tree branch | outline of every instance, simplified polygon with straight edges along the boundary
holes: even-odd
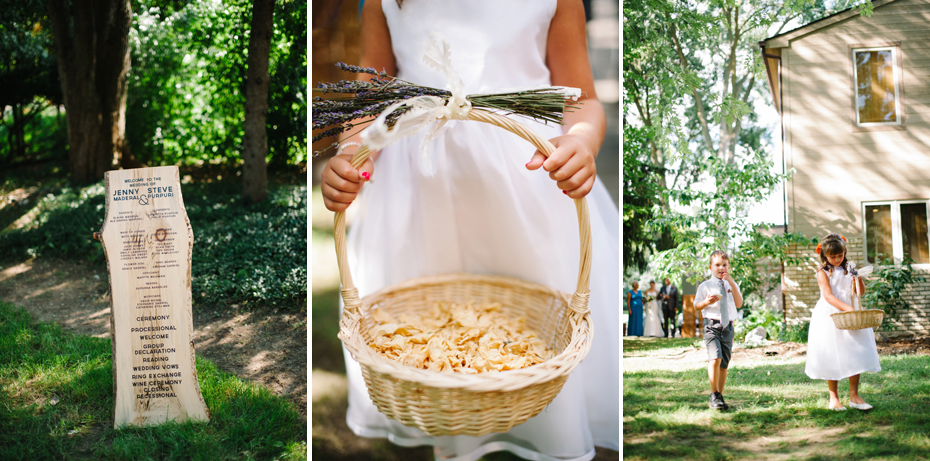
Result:
[[[706,112],[701,96],[696,88],[692,88],[692,94],[695,100],[696,108],[699,121],[701,126],[702,134],[706,148],[710,151],[714,151],[713,144],[707,121]],[[687,59],[684,54],[679,40],[677,36],[677,28],[673,22],[670,28],[670,36],[679,59],[679,66],[686,72],[690,71]]]

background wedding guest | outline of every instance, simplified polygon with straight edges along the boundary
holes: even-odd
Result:
[[[664,318],[663,325],[663,331],[667,337],[675,337],[676,320],[679,307],[679,295],[678,288],[671,282],[670,278],[665,278],[663,286],[659,289],[659,298]]]
[[[639,289],[639,281],[633,281],[631,290],[628,293],[627,300],[629,316],[627,331],[627,336],[643,336],[643,294]]]
[[[655,281],[650,281],[648,289],[644,291],[644,307],[645,315],[643,335],[653,337],[664,337],[662,320],[658,298],[659,294],[657,289]]]

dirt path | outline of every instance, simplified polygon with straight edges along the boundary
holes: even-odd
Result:
[[[708,352],[703,347],[683,346],[670,348],[625,352],[623,356],[623,371],[629,373],[659,369],[677,371],[681,371],[705,367]],[[781,342],[766,346],[749,348],[738,345],[734,346],[732,360],[737,363],[765,362],[770,359],[790,359],[803,361],[806,356],[807,345],[803,343]],[[877,342],[878,353],[882,356],[891,356],[904,354],[921,355],[930,355],[930,336],[913,337],[892,339]],[[653,343],[665,341],[665,338],[643,338],[625,337],[624,342],[631,345],[638,343]]]
[[[269,390],[292,401],[300,414],[307,415],[307,320],[305,311],[298,313],[286,313],[271,309],[245,310],[236,305],[225,307],[195,305],[193,314],[195,350],[196,354],[213,362],[221,369],[245,379],[259,383]],[[102,338],[109,338],[110,308],[106,268],[65,261],[43,261],[33,260],[22,263],[0,265],[0,299],[25,308],[36,320],[59,323],[65,330]]]

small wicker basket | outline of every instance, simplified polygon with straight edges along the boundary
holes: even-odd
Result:
[[[570,373],[584,358],[590,349],[593,331],[588,307],[589,285],[592,251],[589,217],[586,200],[575,199],[581,244],[581,260],[576,292],[571,295],[545,286],[508,277],[466,274],[450,274],[416,278],[385,288],[362,299],[353,284],[347,261],[344,212],[336,213],[334,233],[345,307],[341,318],[339,338],[360,365],[371,399],[382,413],[408,426],[416,427],[430,435],[463,435],[477,436],[495,432],[504,432],[538,414],[556,397]],[[370,313],[377,307],[394,315],[426,311],[437,301],[456,302],[500,302],[511,317],[522,317],[558,355],[544,362],[523,369],[473,374],[444,373],[414,368],[382,356],[369,347]],[[492,112],[472,108],[469,119],[499,126],[526,139],[548,156],[556,149],[549,142],[519,123]],[[350,162],[357,168],[369,157],[370,151],[363,144]]]
[[[878,309],[862,309],[860,297],[858,291],[858,280],[853,276],[852,305],[855,310],[830,314],[837,329],[852,330],[858,330],[868,328],[877,328],[882,322],[885,311]]]

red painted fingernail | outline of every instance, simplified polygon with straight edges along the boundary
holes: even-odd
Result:
[[[370,173],[366,172],[362,172],[361,175],[365,180],[369,180],[370,178]]]
[[[563,190],[562,193],[566,195],[568,195],[568,192]]]
[[[532,161],[528,162],[527,162],[525,166],[528,167],[529,167],[532,162]]]

